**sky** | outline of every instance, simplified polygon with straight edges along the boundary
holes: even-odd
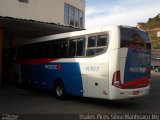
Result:
[[[115,25],[119,25],[136,26],[138,22],[147,22],[149,18],[153,18],[154,17],[158,14],[160,13],[160,0],[86,0],[86,11],[85,20],[86,18],[85,25],[86,29],[95,28],[105,26]]]

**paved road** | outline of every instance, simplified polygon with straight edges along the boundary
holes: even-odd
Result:
[[[113,101],[105,100],[93,99],[85,98],[71,97],[68,99],[64,101],[58,100],[50,93],[42,91],[29,88],[25,89],[19,89],[13,86],[8,85],[5,89],[1,89],[0,94],[0,113],[6,113],[27,114],[72,114],[87,113],[91,114],[96,113],[107,113],[113,114],[113,113],[117,114],[124,113],[159,113],[160,115],[160,74],[154,73],[152,73],[152,78],[150,94],[147,96],[139,98],[137,98],[133,100],[125,100]]]

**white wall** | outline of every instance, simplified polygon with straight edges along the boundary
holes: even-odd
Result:
[[[64,3],[67,3],[83,11],[85,11],[85,0],[27,0],[30,2],[26,3],[20,2],[17,0],[0,0],[0,16],[6,17],[10,17],[22,19],[32,20],[44,22],[49,22],[59,24],[57,23],[64,24]]]

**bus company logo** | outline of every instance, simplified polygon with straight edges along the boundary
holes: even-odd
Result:
[[[130,72],[140,73],[144,73],[148,71],[148,69],[143,67],[130,67]]]
[[[150,56],[150,54],[143,53],[139,53],[138,56],[140,58],[149,58]]]
[[[56,64],[58,65],[45,65],[45,69],[52,70],[56,70],[61,71],[61,67],[62,69],[61,64]]]
[[[58,71],[62,70],[61,69],[61,64],[58,64],[57,67]]]

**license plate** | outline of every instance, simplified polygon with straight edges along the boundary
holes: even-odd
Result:
[[[139,91],[135,91],[134,90],[133,95],[138,95],[139,93]]]

